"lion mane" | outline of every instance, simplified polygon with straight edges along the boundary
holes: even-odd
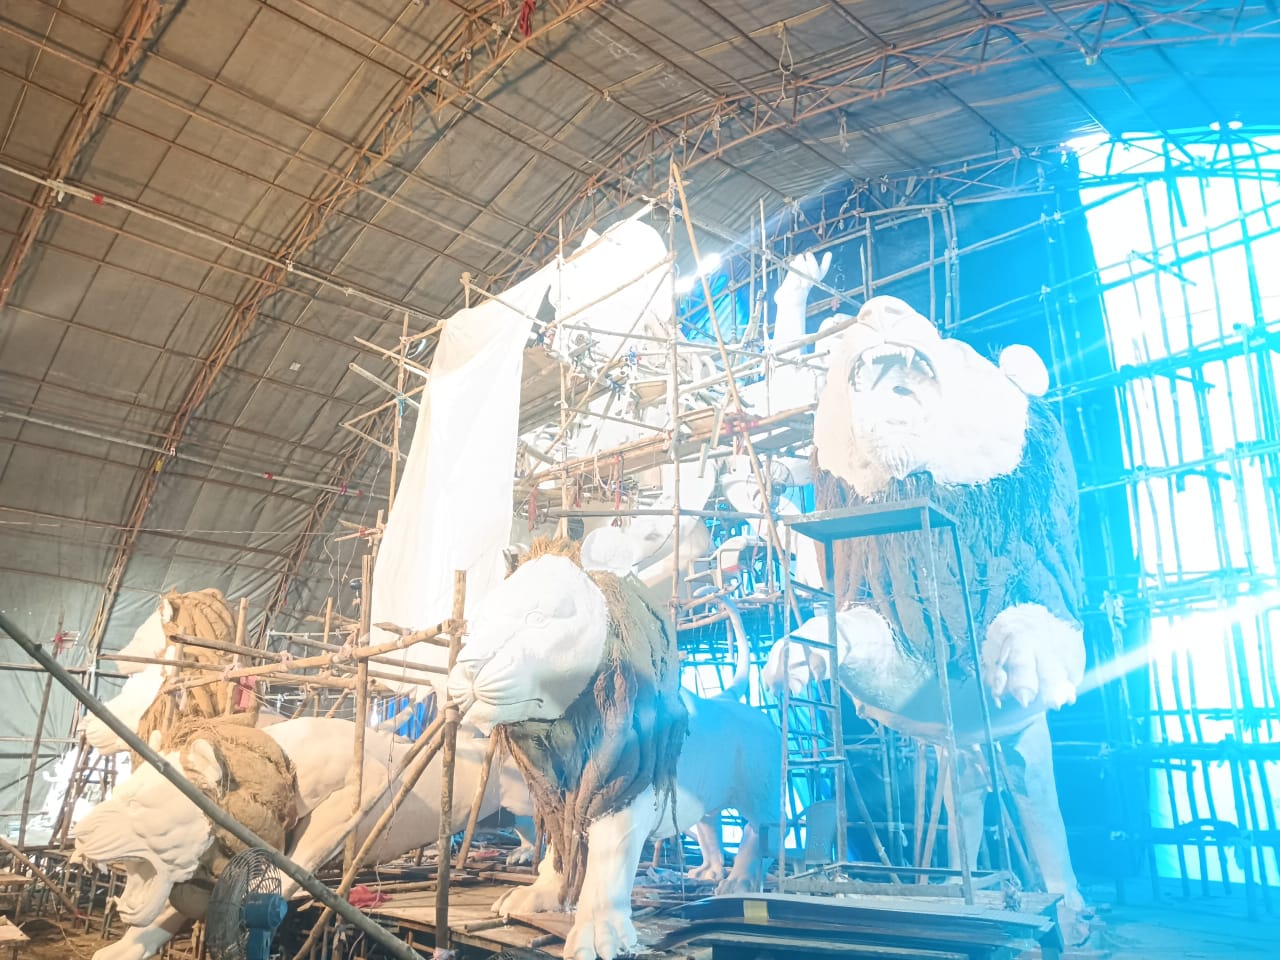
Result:
[[[673,808],[676,764],[687,731],[688,715],[679,693],[679,665],[673,629],[642,583],[633,576],[622,578],[600,570],[588,574],[605,597],[609,620],[604,659],[591,682],[561,718],[550,721],[523,721],[496,729],[532,791],[538,831],[554,848],[555,866],[562,879],[562,901],[575,903],[581,891],[586,863],[586,827],[595,820],[624,808],[649,786]],[[580,561],[577,544],[569,540],[536,540],[524,562],[549,553]]]
[[[1076,478],[1064,431],[1046,401],[1030,397],[1022,462],[1010,473],[976,484],[942,484],[925,470],[891,482],[883,492],[864,498],[839,477],[818,468],[815,456],[815,503],[818,510],[833,510],[867,504],[928,499],[955,519],[975,628],[980,638],[999,612],[1022,601],[1041,603],[1054,615],[1078,623],[1082,574],[1079,553]],[[894,633],[906,656],[922,661],[934,659],[927,641],[935,627],[928,587],[928,552],[931,547],[937,558],[939,610],[952,657],[965,673],[973,673],[964,600],[949,532],[935,530],[932,544],[926,544],[920,531],[841,541],[835,545],[835,594],[842,606],[861,604],[872,606],[895,628]]]
[[[163,624],[165,635],[179,645],[183,636],[229,643],[235,638],[235,621],[229,606],[219,590],[210,588],[186,593],[171,591],[162,598],[169,603],[173,611],[173,618]],[[163,738],[183,719],[220,717],[226,714],[229,694],[226,683],[220,683],[188,688],[180,705],[177,696],[160,695],[143,715],[137,732],[144,741],[149,741],[152,732],[159,732]],[[226,653],[193,645],[181,647],[180,659],[207,665],[207,671],[221,672],[226,664]],[[194,676],[204,671],[194,667],[182,667],[177,670],[177,676]],[[237,722],[252,724],[257,720],[255,713],[243,715]]]

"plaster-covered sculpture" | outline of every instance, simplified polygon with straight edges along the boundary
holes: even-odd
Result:
[[[686,792],[697,795],[707,814],[689,829],[699,845],[701,863],[687,870],[689,878],[716,883],[717,894],[728,894],[762,887],[762,826],[780,820],[780,762],[782,746],[780,730],[762,712],[739,701],[749,688],[752,650],[735,603],[721,597],[733,631],[736,654],[735,672],[726,688],[714,698],[701,698],[684,688],[679,692],[690,717],[690,736],[676,765],[677,785]],[[517,766],[505,761],[500,771],[502,806],[516,817],[516,830],[523,843],[506,859],[509,864],[533,863],[536,828],[534,804]],[[736,809],[746,820],[741,844],[731,870],[726,869],[718,822],[721,810]],[[721,748],[707,757],[700,748],[713,741]],[[582,564],[585,570],[593,569],[584,554]]]
[[[223,716],[226,712],[227,686],[221,683],[190,689],[181,697],[159,695],[165,681],[181,672],[178,668],[117,660],[117,667],[128,676],[120,692],[103,705],[146,740],[154,733],[162,734],[180,717],[203,716]],[[126,656],[173,659],[170,638],[178,634],[230,643],[235,636],[234,618],[221,592],[213,588],[185,593],[171,592],[161,597],[156,609],[138,629],[129,643],[119,653]],[[101,753],[115,753],[127,750],[127,745],[94,715],[86,715],[81,722],[81,729],[90,745]],[[205,648],[187,645],[181,658],[206,663],[212,668],[221,668],[226,655]]]
[[[778,817],[779,776],[770,759],[781,756],[777,733],[739,727],[749,709],[728,699],[700,700],[680,693],[674,641],[668,624],[636,580],[583,569],[565,546],[541,547],[490,595],[484,607],[476,612],[449,683],[450,694],[480,729],[499,728],[531,788],[549,848],[533,885],[510,892],[494,908],[503,915],[551,911],[576,904],[577,914],[563,953],[574,960],[612,960],[638,943],[630,918],[630,895],[643,845],[648,837],[663,838],[694,827],[707,813],[735,805],[751,825],[725,889],[747,886],[758,857],[758,830]]]
[[[234,724],[213,724],[222,729],[192,728],[179,747],[164,753],[195,785],[266,839],[278,844],[297,864],[314,871],[341,850],[341,835],[351,818],[354,786],[347,782],[356,726],[350,721],[326,718],[298,718],[258,730]],[[96,952],[94,960],[143,960],[156,954],[187,920],[201,918],[218,864],[238,847],[152,767],[144,765],[105,802],[93,810],[75,829],[77,855],[94,862],[118,862],[126,872],[126,886],[117,903],[121,919],[130,927],[119,941]],[[421,845],[424,839],[439,834],[440,765],[429,766],[370,855],[371,862],[384,862]],[[363,789],[364,797],[381,790],[410,746],[407,742],[371,730],[366,732]],[[459,739],[455,775],[455,795],[473,797],[486,756],[485,743],[466,736]],[[387,806],[386,796],[362,820],[357,833],[359,843]],[[480,810],[485,816],[497,809],[496,779]],[[470,804],[455,805],[455,816],[466,818]],[[297,892],[292,881],[283,879],[285,897]]]
[[[225,693],[221,690],[195,690],[191,696],[160,695],[165,682],[183,673],[185,669],[159,663],[145,664],[126,659],[115,661],[116,670],[128,676],[118,693],[102,704],[132,730],[158,745],[165,732],[182,717],[225,714]],[[176,660],[178,651],[169,638],[176,634],[229,642],[235,637],[231,612],[219,590],[207,589],[184,593],[171,592],[159,598],[156,607],[116,656]],[[125,742],[93,714],[84,715],[78,726],[92,752],[87,759],[86,770],[96,767],[99,755],[115,755],[115,783],[122,783],[130,773],[132,759]],[[51,828],[58,822],[70,783],[76,772],[79,749],[72,748],[44,778],[50,784],[42,818]],[[181,660],[200,660],[216,670],[227,657],[214,651],[190,646],[183,648]],[[74,825],[102,798],[77,795],[69,820]],[[259,713],[249,704],[248,719],[265,726],[279,719],[268,712]]]
[[[1011,788],[1033,853],[1050,891],[1064,895],[1067,936],[1078,939],[1071,914],[1082,907],[1057,801],[1045,711],[1073,702],[1085,660],[1079,614],[1081,581],[1075,476],[1063,431],[1040,396],[1047,387],[1047,371],[1029,347],[1007,347],[997,366],[959,340],[941,338],[934,325],[895,297],[870,299],[835,348],[815,417],[816,498],[818,510],[926,496],[957,519],[987,689],[979,689],[969,648],[963,603],[947,541],[936,534],[942,623],[933,623],[924,578],[927,546],[918,532],[837,542],[834,584],[839,601],[840,681],[864,715],[908,734],[940,744],[944,729],[937,668],[932,659],[932,630],[942,629],[949,652],[960,771],[960,803],[971,861],[976,859],[985,783],[973,748],[982,738],[981,696],[991,703],[993,727],[1009,761]],[[821,650],[783,641],[773,647],[765,676],[772,685],[798,688],[829,673]],[[825,640],[825,622],[815,619],[800,630]]]

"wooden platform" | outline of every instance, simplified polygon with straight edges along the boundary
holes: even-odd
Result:
[[[1048,916],[1053,897],[1013,912],[981,906],[966,907],[954,898],[849,896],[807,897],[760,895],[709,899],[710,884],[648,882],[638,879],[632,917],[642,945],[637,957],[653,960],[697,957],[705,960],[732,941],[738,951],[756,946],[765,951],[797,943],[813,946],[826,939],[824,952],[857,957],[892,957],[1003,958],[1026,957],[1042,950],[1045,960],[1057,956],[1056,929]],[[513,917],[505,923],[491,913],[491,907],[513,884],[474,874],[453,886],[450,907],[452,946],[462,957],[487,958],[496,954],[526,960],[559,957],[574,916],[560,913]],[[433,889],[403,889],[389,884],[380,890],[391,898],[365,912],[421,951],[435,946],[435,894]],[[916,952],[902,953],[908,942]]]

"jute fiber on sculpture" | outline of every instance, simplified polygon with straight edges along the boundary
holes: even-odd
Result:
[[[236,820],[278,849],[284,849],[288,834],[297,821],[297,787],[293,765],[277,742],[260,729],[240,723],[233,717],[183,719],[171,729],[160,749],[165,752],[178,751],[185,765],[192,744],[199,740],[208,741],[223,772],[221,783],[202,785],[202,789]],[[244,849],[244,844],[222,829],[214,827],[214,843],[203,860],[214,877],[232,856]]]
[[[527,721],[499,728],[499,732],[532,791],[539,831],[553,845],[556,868],[562,878],[562,900],[575,903],[581,891],[586,860],[586,827],[594,820],[624,808],[650,785],[673,806],[676,764],[687,730],[688,716],[680,696],[676,643],[666,617],[646,599],[647,588],[634,577],[621,578],[605,572],[590,572],[590,577],[604,595],[609,621],[604,659],[595,677],[562,718],[552,721]],[[527,559],[554,552],[578,561],[577,546],[566,541],[536,542]]]
[[[1062,531],[1077,531],[1074,470],[1063,431],[1044,400],[1030,398],[1024,458],[1014,472],[980,484],[939,484],[925,471],[892,482],[883,493],[865,498],[855,494],[843,480],[815,467],[815,505],[819,511],[865,504],[927,498],[955,518],[978,639],[998,613],[1019,602],[1038,602],[1063,619],[1078,620],[1081,570],[1077,539],[1064,538]],[[928,638],[933,635],[933,608],[928,583],[928,547],[921,532],[913,532],[839,541],[835,546],[835,592],[842,608],[853,603],[874,606],[891,625],[906,657],[932,661]],[[952,656],[966,672],[973,672],[963,600],[948,530],[933,533],[939,607]]]
[[[169,603],[173,611],[173,618],[161,624],[167,637],[187,636],[230,643],[235,637],[235,624],[233,615],[221,592],[214,588],[186,593],[169,592],[163,599]],[[174,725],[186,717],[219,717],[225,714],[229,693],[224,682],[189,688],[177,696],[160,695],[140,720],[138,735],[148,742],[153,732],[158,731],[163,739]],[[178,659],[205,663],[210,671],[221,671],[226,664],[226,654],[194,645],[183,645]],[[202,672],[199,668],[181,667],[175,670],[175,677],[194,676]],[[256,716],[244,715],[237,722],[251,724],[256,721]]]

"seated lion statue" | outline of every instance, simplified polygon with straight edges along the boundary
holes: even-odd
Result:
[[[1064,431],[1043,399],[1049,373],[1029,346],[1008,346],[994,363],[960,340],[942,337],[932,322],[895,297],[870,298],[834,347],[814,420],[815,501],[819,511],[927,498],[954,518],[967,583],[959,578],[948,531],[908,532],[838,541],[831,578],[838,604],[839,678],[863,716],[934,745],[946,742],[940,683],[950,677],[959,784],[955,818],[964,822],[968,860],[976,862],[987,780],[974,748],[984,739],[984,699],[1007,762],[1009,784],[1031,853],[1049,891],[1064,896],[1063,932],[1074,943],[1086,933],[1076,916],[1083,907],[1059,810],[1045,712],[1073,703],[1086,666],[1080,614],[1082,583],[1075,474]],[[774,646],[764,675],[773,687],[797,689],[830,675],[825,652],[800,640],[826,640],[826,618],[816,618]],[[934,643],[941,634],[947,662],[937,663]],[[937,582],[930,588],[929,552],[937,558]],[[978,637],[970,638],[969,613]]]

